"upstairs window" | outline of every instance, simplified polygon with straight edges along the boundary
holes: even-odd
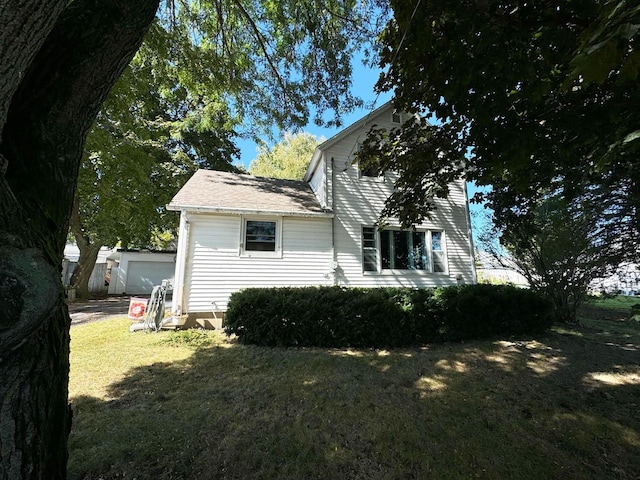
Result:
[[[359,163],[359,177],[361,178],[365,177],[370,178],[375,178],[382,179],[384,176],[384,172],[380,172],[380,164],[378,159],[368,163],[370,164],[365,167],[361,168]]]
[[[361,177],[372,177],[376,178],[380,177],[379,173],[378,172],[378,167],[374,165],[375,166],[370,166],[359,170],[360,176]]]
[[[245,234],[244,251],[276,252],[276,243],[277,223],[274,221],[267,221],[247,220],[245,226]]]

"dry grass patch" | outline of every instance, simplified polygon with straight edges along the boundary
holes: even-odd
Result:
[[[282,349],[239,345],[216,333],[128,333],[128,322],[114,320],[72,328],[71,400],[75,411],[71,440],[70,479],[189,479],[308,479],[488,478],[633,479],[640,470],[639,369],[640,332],[630,324],[613,334],[601,324],[554,332],[540,337],[429,346],[421,349],[388,350]]]

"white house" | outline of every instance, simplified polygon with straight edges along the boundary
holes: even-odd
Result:
[[[181,213],[173,297],[174,324],[179,325],[188,318],[210,316],[212,307],[224,312],[231,293],[249,287],[332,285],[367,287],[389,286],[428,287],[476,282],[466,188],[463,180],[451,184],[448,199],[437,199],[437,208],[432,219],[408,231],[393,225],[378,232],[376,222],[386,199],[393,191],[394,174],[388,173],[381,177],[371,177],[360,171],[354,161],[355,148],[373,125],[388,128],[399,126],[400,118],[390,104],[386,104],[317,147],[303,181],[277,180],[230,173],[200,170],[185,185],[166,207]]]

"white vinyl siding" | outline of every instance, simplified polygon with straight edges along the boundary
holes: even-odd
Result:
[[[191,214],[187,252],[183,312],[188,313],[211,311],[211,303],[215,301],[220,310],[226,309],[229,296],[242,288],[261,287],[324,285],[332,284],[331,270],[331,218],[318,219],[299,217],[282,217],[282,255],[277,257],[251,256],[239,255],[241,232],[243,217],[236,215]]]
[[[464,180],[456,181],[450,185],[450,192],[447,199],[435,199],[437,209],[429,220],[418,226],[419,231],[445,232],[442,237],[442,252],[429,250],[438,268],[443,267],[444,272],[435,272],[416,270],[381,270],[377,275],[363,270],[363,237],[362,226],[375,226],[386,199],[393,191],[394,173],[388,172],[377,181],[360,177],[352,152],[353,146],[368,132],[369,126],[361,131],[354,131],[328,147],[324,154],[326,158],[333,158],[333,182],[336,261],[338,265],[336,283],[340,285],[369,287],[382,286],[429,287],[445,285],[455,285],[460,281],[473,284],[475,277],[469,235],[469,229]],[[367,124],[383,128],[392,128],[391,111],[386,110]],[[400,228],[390,219],[390,228]]]

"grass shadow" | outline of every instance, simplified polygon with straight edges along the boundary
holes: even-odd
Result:
[[[392,350],[275,349],[224,343],[196,348],[188,358],[170,363],[156,362],[131,370],[124,378],[109,385],[107,400],[84,396],[73,398],[74,424],[71,439],[70,479],[136,478],[141,479],[351,478],[382,479],[413,478],[485,478],[632,479],[640,469],[640,422],[637,411],[640,394],[640,367],[638,363],[638,336],[619,341],[620,336],[589,331],[586,327],[540,337],[441,345],[420,349]]]

